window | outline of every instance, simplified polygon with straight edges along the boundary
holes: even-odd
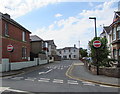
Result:
[[[61,54],[61,51],[58,52]]]
[[[76,51],[75,49],[74,52]]]
[[[63,51],[66,52],[66,50]]]
[[[116,58],[117,52],[115,48],[113,51],[113,57]]]
[[[22,47],[22,59],[27,59],[27,49],[24,47]]]
[[[113,40],[116,40],[116,28],[114,26],[113,33]]]
[[[118,25],[117,30],[118,39],[120,39],[120,25],[119,27]]]
[[[119,57],[120,55],[120,49],[118,49]]]
[[[69,51],[70,53],[70,48]]]
[[[24,32],[22,32],[22,41],[26,41],[26,33]]]
[[[8,35],[9,35],[8,27],[8,23],[5,23],[5,36]]]
[[[74,55],[74,58],[76,58],[76,55]]]
[[[120,39],[120,31],[116,31],[118,32],[118,39]]]

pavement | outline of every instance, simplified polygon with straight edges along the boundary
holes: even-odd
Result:
[[[104,85],[116,87],[118,88],[119,87],[120,89],[120,78],[109,77],[107,76],[101,75],[97,75],[93,74],[87,69],[86,68],[84,65],[84,63],[75,63],[70,67],[69,68],[67,72],[66,71],[66,76],[67,76],[73,79],[83,81],[92,82],[92,83]]]
[[[5,72],[0,73],[0,78],[5,77],[17,75],[25,73],[35,71],[33,70],[38,70],[39,69],[45,65],[47,64],[42,64],[44,65],[34,66],[30,67],[21,69],[19,70],[17,70]]]

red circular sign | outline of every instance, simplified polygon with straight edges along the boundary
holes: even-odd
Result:
[[[99,48],[101,46],[101,42],[99,40],[95,40],[93,43],[93,45],[95,48]]]
[[[13,50],[14,49],[12,45],[11,44],[7,46],[7,51],[12,52]]]

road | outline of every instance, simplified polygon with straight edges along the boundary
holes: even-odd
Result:
[[[46,65],[42,65],[44,66],[37,70],[35,70],[30,72],[15,76],[4,78],[2,80],[2,87],[3,93],[1,94],[6,94],[7,91],[12,92],[22,92],[30,94],[30,93],[35,94],[35,92],[117,92],[118,90],[117,88],[109,87],[103,87],[99,85],[91,84],[86,84],[86,82],[82,81],[75,80],[70,78],[66,76],[66,72],[68,69],[72,64],[73,63],[80,63],[80,61],[78,60],[66,60],[64,61],[53,63],[48,64]]]

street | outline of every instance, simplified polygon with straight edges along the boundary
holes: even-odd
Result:
[[[3,93],[1,94],[7,94],[4,92],[21,92],[30,94],[31,93],[35,94],[35,92],[118,92],[118,88],[106,86],[104,86],[97,84],[92,83],[83,81],[75,80],[66,76],[66,73],[69,67],[72,66],[73,63],[78,64],[76,63],[83,65],[83,63],[78,60],[67,60],[63,61],[52,63],[46,65],[42,65],[42,67],[38,70],[33,71],[19,75],[15,76],[7,77],[2,79],[2,89]],[[80,73],[83,74],[84,74],[82,70]]]

